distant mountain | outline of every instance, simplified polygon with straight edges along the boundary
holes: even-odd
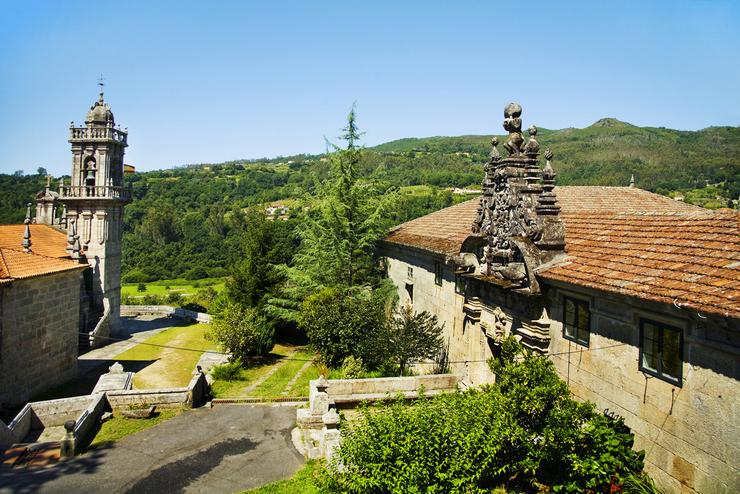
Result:
[[[638,186],[650,190],[665,193],[672,191],[702,188],[708,184],[717,186],[724,197],[736,199],[740,193],[740,127],[711,127],[697,131],[682,131],[664,128],[640,127],[612,118],[604,118],[583,129],[569,128],[558,130],[538,129],[538,140],[543,148],[550,147],[555,155],[553,163],[559,184],[627,185],[631,174],[635,175]],[[450,137],[406,138],[385,143],[370,149],[380,153],[439,153],[448,154],[465,153],[485,157],[490,150],[490,136],[467,135]],[[499,135],[500,144],[504,142],[505,136]],[[505,154],[503,147],[499,146],[500,153]]]

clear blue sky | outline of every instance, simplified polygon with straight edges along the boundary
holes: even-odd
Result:
[[[687,129],[740,124],[740,1],[691,1],[475,2],[453,1],[291,2],[13,1],[0,2],[0,172],[33,171],[40,165],[57,175],[70,172],[70,155],[67,134],[70,120],[80,124],[97,95],[96,79],[104,73],[106,98],[120,123],[130,129],[127,161],[143,171],[182,164],[324,151],[324,137],[336,136],[352,103],[356,100],[360,127],[366,131],[366,146],[402,137],[499,133],[504,105],[512,99],[524,105],[524,125],[534,123],[545,128],[584,127],[603,117],[615,117],[635,124]]]

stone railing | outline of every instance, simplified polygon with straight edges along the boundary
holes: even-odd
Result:
[[[113,140],[127,146],[127,132],[111,127],[70,127],[70,140]]]
[[[421,394],[431,396],[457,390],[460,382],[459,376],[452,374],[438,374],[404,377],[327,380],[322,377],[310,382],[309,407],[297,409],[297,426],[292,433],[292,440],[297,449],[309,459],[325,458],[330,461],[340,442],[339,417],[335,408],[342,406],[353,405],[365,401],[376,401],[392,399],[399,397],[407,399],[417,398]]]
[[[79,186],[65,185],[60,187],[60,199],[77,198],[99,198],[125,200],[130,200],[131,196],[131,189],[127,187],[115,186]]]
[[[110,310],[106,303],[103,315],[98,322],[92,332],[90,332],[89,337],[90,348],[97,348],[105,345],[109,343],[110,329]]]
[[[212,323],[212,316],[208,314],[171,306],[132,305],[121,305],[120,310],[120,315],[126,317],[134,317],[142,315],[157,315],[181,318],[182,319],[189,319],[201,323]]]
[[[36,402],[27,403],[8,426],[0,420],[0,447],[23,442],[32,431],[38,431],[50,427],[64,426],[66,430],[64,437],[59,437],[63,457],[80,453],[80,445],[86,443],[94,433],[96,425],[107,408],[115,411],[128,408],[132,406],[154,405],[166,407],[179,406],[196,407],[202,405],[210,395],[210,386],[202,369],[197,366],[188,385],[180,388],[149,389],[137,390],[131,389],[133,372],[124,372],[121,364],[115,363],[109,368],[109,372],[101,376],[92,393],[88,395]]]

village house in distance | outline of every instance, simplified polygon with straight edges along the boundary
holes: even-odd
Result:
[[[637,437],[635,447],[646,451],[646,470],[661,484],[677,492],[732,493],[740,491],[739,375],[740,371],[740,236],[738,211],[710,211],[638,189],[633,181],[629,187],[555,186],[554,151],[546,150],[542,168],[536,127],[531,126],[526,142],[521,130],[521,107],[513,102],[505,108],[504,128],[511,134],[503,146],[508,156],[502,158],[495,137],[485,173],[482,196],[402,224],[391,231],[381,244],[388,275],[398,288],[401,302],[437,315],[444,324],[452,370],[472,386],[494,380],[486,361],[497,354],[502,339],[513,334],[526,348],[550,358],[576,397],[594,402],[600,408],[621,415]]]
[[[0,225],[0,405],[22,404],[37,394],[76,377],[78,350],[109,343],[107,338],[120,332],[120,273],[123,206],[130,200],[130,193],[123,185],[123,158],[128,132],[115,127],[114,116],[100,92],[99,99],[91,108],[82,127],[70,126],[69,142],[72,146],[72,171],[70,185],[60,181],[56,192],[48,181],[45,189],[38,194],[34,222],[29,203],[25,225]]]

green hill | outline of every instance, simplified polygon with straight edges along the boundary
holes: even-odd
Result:
[[[663,128],[639,127],[611,118],[605,118],[584,129],[569,128],[558,130],[538,129],[538,140],[543,147],[550,147],[555,155],[553,165],[558,175],[558,183],[565,185],[628,185],[631,173],[635,175],[639,187],[665,194],[675,191],[688,191],[713,185],[725,199],[736,199],[740,193],[740,127],[712,127],[698,131],[682,131]],[[490,149],[490,136],[469,135],[453,137],[408,138],[389,142],[372,148],[376,152],[394,154],[469,153],[484,160]],[[505,139],[505,135],[499,135],[500,143]]]

